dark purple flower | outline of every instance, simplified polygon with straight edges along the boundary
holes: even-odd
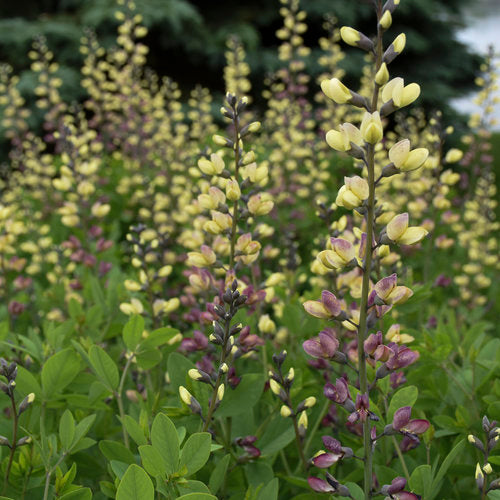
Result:
[[[394,343],[390,343],[388,347],[394,352],[394,356],[389,359],[386,363],[387,368],[391,370],[395,370],[403,368],[408,366],[412,364],[417,361],[420,355],[417,351],[413,351],[406,346],[402,345],[400,346]]]
[[[422,419],[411,419],[411,406],[406,406],[398,409],[395,413],[393,419],[392,426],[394,430],[405,435],[410,435],[414,436],[425,433],[430,425],[429,421]]]
[[[403,491],[406,485],[406,479],[402,477],[396,477],[391,483],[390,485],[384,485],[381,490],[382,494],[387,495],[392,499],[403,500],[419,500],[420,497],[412,493],[407,492]]]

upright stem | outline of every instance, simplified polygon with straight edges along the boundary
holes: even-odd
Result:
[[[238,200],[235,200],[233,207],[232,222],[230,246],[230,269],[232,270],[234,267],[234,261],[236,238],[237,233],[238,211]],[[238,174],[240,158],[239,137],[240,132],[239,127],[239,119],[238,115],[235,109],[234,126],[234,136],[235,174],[235,181],[238,182]]]
[[[225,362],[226,358],[227,349],[227,345],[229,338],[230,320],[226,320],[224,339],[224,343],[221,347],[221,354],[219,364],[219,369],[216,381],[215,382],[212,395],[210,400],[207,414],[202,431],[205,432],[208,430],[214,412],[216,408],[216,405],[218,390],[222,382],[224,374],[220,368]]]
[[[135,353],[132,353],[129,357],[123,371],[120,381],[118,389],[115,393],[115,397],[117,401],[120,417],[122,425],[122,430],[124,443],[127,448],[130,448],[128,434],[125,428],[124,419],[125,415],[122,398],[123,389],[126,376],[133,359],[135,357]]]
[[[360,389],[362,394],[369,394],[368,385],[366,359],[364,348],[364,342],[367,336],[367,309],[370,279],[372,268],[374,225],[375,195],[375,146],[368,143],[366,148],[367,156],[367,168],[369,193],[366,216],[366,232],[367,244],[363,267],[363,274],[358,333],[358,365]],[[364,466],[364,492],[366,500],[371,499],[372,483],[372,445],[370,431],[370,422],[367,418],[363,424]],[[376,72],[380,68],[382,61],[382,34],[379,24],[378,27],[376,45]],[[371,103],[371,113],[377,111],[378,103],[379,86],[375,82]],[[381,19],[382,9],[381,0],[377,0],[377,21]]]
[[[5,493],[8,484],[10,472],[14,457],[17,445],[18,420],[18,414],[15,402],[14,394],[11,394],[10,397],[11,401],[11,405],[13,413],[13,433],[11,442],[9,459],[5,475],[4,483],[2,493]]]

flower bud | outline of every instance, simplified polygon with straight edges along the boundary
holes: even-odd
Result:
[[[386,10],[382,16],[379,22],[379,25],[385,30],[387,30],[392,24],[392,16],[389,10]]]
[[[323,80],[321,83],[321,88],[324,93],[327,97],[331,99],[338,104],[343,104],[348,102],[352,100],[352,95],[350,91],[338,78],[333,78],[329,80]]]
[[[23,399],[19,406],[18,411],[18,415],[20,415],[29,408],[29,406],[33,403],[35,399],[35,395],[34,393],[30,393]]]
[[[371,51],[373,48],[373,43],[367,36],[351,27],[345,26],[341,28],[340,32],[342,40],[349,45],[360,48],[367,51]]]
[[[221,402],[224,396],[225,387],[224,384],[221,384],[218,389],[217,392],[217,401]]]
[[[388,82],[389,78],[389,74],[386,63],[385,62],[381,64],[381,65],[375,76],[375,81],[379,86],[383,86],[384,85]]]
[[[373,113],[365,112],[361,125],[360,130],[364,140],[371,144],[375,144],[382,139],[383,135],[383,129],[382,124],[379,113],[377,111]]]
[[[280,415],[285,418],[289,417],[292,413],[291,409],[287,406],[285,405],[282,405],[280,411]]]
[[[189,391],[183,386],[179,386],[179,392],[181,400],[187,405],[189,406],[190,405],[193,398]]]

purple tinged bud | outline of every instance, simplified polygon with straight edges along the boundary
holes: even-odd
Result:
[[[405,430],[413,434],[422,434],[426,432],[430,425],[429,421],[428,421],[424,419],[413,419],[406,425]]]
[[[332,437],[328,436],[323,436],[322,439],[324,445],[326,449],[334,453],[340,453],[342,449],[341,444],[338,440]]]
[[[341,458],[343,454],[327,453],[323,453],[318,455],[312,459],[314,466],[321,468],[329,468]]]
[[[309,484],[309,485],[314,491],[322,493],[333,493],[337,490],[333,487],[326,481],[319,478],[314,477],[310,476],[307,480]]]
[[[334,294],[328,291],[324,290],[321,296],[321,301],[325,307],[330,313],[334,317],[339,316],[342,311],[341,304]]]
[[[369,355],[373,355],[378,346],[382,344],[383,340],[381,331],[380,331],[375,334],[370,334],[364,343],[364,347],[365,353]]]
[[[402,429],[410,422],[411,414],[411,406],[406,406],[398,409],[394,414],[393,421],[392,425],[394,429],[398,431]]]
[[[330,383],[325,384],[324,391],[324,395],[329,399],[339,404],[344,404],[350,397],[347,383],[344,378],[340,378],[336,380],[335,386]]]

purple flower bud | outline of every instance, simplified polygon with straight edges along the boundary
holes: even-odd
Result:
[[[335,335],[335,331],[330,328],[326,328],[325,330],[321,331],[317,337],[304,341],[303,347],[307,354],[317,358],[325,358],[330,359],[334,357],[339,346],[339,342]]]
[[[330,485],[327,481],[314,477],[310,476],[307,480],[309,484],[310,487],[315,491],[322,493],[332,493],[336,491],[335,488]]]
[[[398,409],[394,414],[393,421],[392,425],[394,429],[399,431],[405,427],[409,423],[411,416],[411,406],[406,406]]]
[[[337,378],[335,386],[331,383],[327,383],[324,388],[324,395],[329,399],[339,404],[344,404],[350,397],[347,382],[342,378]]]
[[[338,454],[332,453],[323,453],[318,455],[312,459],[314,466],[321,468],[328,468],[335,463],[342,457],[342,453]]]
[[[369,355],[373,355],[378,346],[382,344],[383,340],[381,331],[380,331],[375,334],[370,334],[364,343],[364,347],[365,353]]]

